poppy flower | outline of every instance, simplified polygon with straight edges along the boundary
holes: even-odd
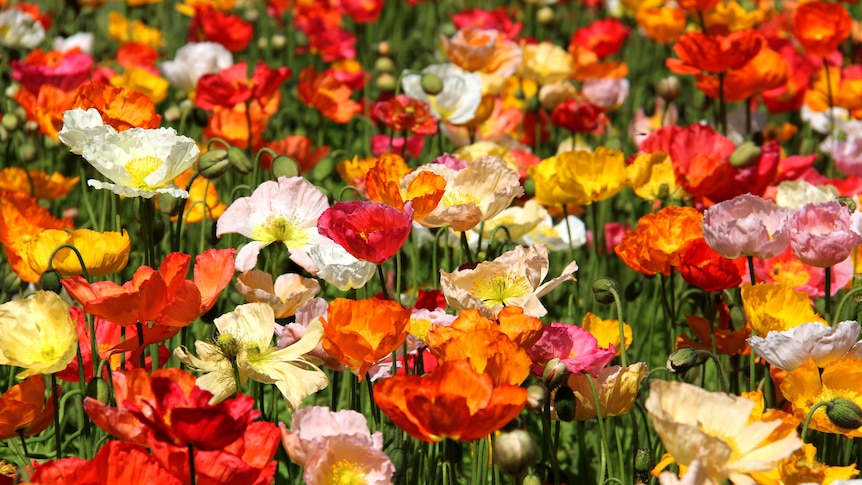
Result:
[[[376,299],[352,300],[338,298],[330,303],[323,325],[324,331],[323,347],[326,352],[343,364],[351,368],[361,381],[367,372],[378,360],[389,355],[403,344],[407,337],[411,311],[392,301]]]
[[[331,74],[326,72],[319,74],[312,66],[301,70],[298,91],[299,98],[305,104],[318,110],[326,118],[337,123],[342,124],[349,122],[357,113],[362,112],[362,106],[351,99],[352,92],[351,88]]]
[[[318,229],[320,234],[331,239],[342,246],[352,255],[358,259],[380,265],[400,250],[409,236],[412,228],[413,210],[409,202],[400,210],[382,203],[370,201],[350,201],[336,203],[321,214],[318,221]]]
[[[751,30],[744,30],[731,33],[726,36],[716,36],[695,32],[690,32],[682,36],[674,46],[674,51],[680,59],[668,59],[665,64],[673,72],[683,74],[698,74],[705,72],[716,74],[722,74],[731,69],[739,69],[743,67],[757,55],[765,43],[764,38],[758,32]]]
[[[320,285],[315,279],[305,278],[297,274],[290,273],[281,275],[273,281],[272,275],[266,272],[258,270],[252,270],[243,273],[237,278],[236,289],[249,302],[264,302],[274,309],[275,318],[286,318],[294,315],[298,309],[320,292]]]
[[[534,363],[531,370],[535,377],[541,378],[545,368],[545,364],[554,359],[559,359],[566,367],[570,373],[587,372],[595,376],[615,357],[615,350],[613,346],[609,348],[599,348],[597,339],[588,331],[576,325],[554,322],[544,328],[541,338],[527,351]]]
[[[0,32],[2,32],[2,36],[0,36],[0,44],[7,47],[27,49],[31,49],[40,45],[45,38],[46,26],[32,14],[16,8],[9,8],[0,12]]]
[[[754,269],[756,281],[786,285],[806,294],[811,298],[820,298],[825,296],[825,268],[813,266],[803,262],[794,255],[792,247],[788,246],[784,251],[775,257],[762,259],[757,257],[754,261]],[[854,261],[849,257],[831,267],[831,292],[833,297],[846,285],[850,282],[853,276]]]
[[[576,402],[574,419],[579,421],[597,418],[595,400],[597,396],[602,416],[616,416],[627,413],[633,407],[640,389],[641,382],[646,378],[648,371],[646,364],[641,361],[626,367],[616,366],[605,367],[595,376],[596,396],[594,397],[591,386],[583,372],[572,373],[567,379],[566,384],[573,391]]]
[[[835,201],[816,204],[808,204],[794,212],[789,222],[790,236],[790,245],[795,256],[804,263],[812,266],[825,268],[833,266],[848,258],[852,250],[862,242],[862,236],[851,228],[850,212],[847,206]]]
[[[862,360],[855,358],[844,358],[831,363],[820,369],[812,358],[786,374],[780,385],[781,394],[791,403],[793,415],[800,420],[805,420],[813,407],[818,403],[839,398],[847,399],[858,407],[862,406]],[[827,414],[827,407],[820,406],[811,416],[810,429],[821,431],[826,433],[841,434],[851,439],[862,437],[862,428],[850,429],[841,427],[838,423],[833,422]]]
[[[578,45],[595,53],[599,59],[616,54],[622,47],[626,41],[631,30],[623,24],[620,20],[613,18],[596,20],[585,27],[576,30],[573,35],[570,42]]]
[[[509,39],[514,39],[521,32],[523,25],[521,22],[514,22],[504,6],[500,6],[493,10],[488,10],[479,8],[463,10],[456,13],[452,14],[451,18],[453,23],[458,30],[470,27],[478,27],[484,29],[491,29],[499,31]]]
[[[297,163],[301,173],[306,173],[310,171],[330,153],[330,147],[326,146],[318,146],[313,148],[314,143],[312,139],[306,136],[300,135],[288,135],[281,139],[266,144],[266,147],[272,149],[276,154],[287,156]],[[273,158],[269,153],[264,152],[261,156],[260,162],[262,170],[271,170],[272,166]]]
[[[13,99],[24,109],[28,120],[37,123],[41,133],[56,140],[59,132],[63,125],[63,114],[71,105],[75,97],[74,92],[67,92],[48,84],[41,86],[36,94],[24,89],[20,89],[13,95]]]
[[[792,371],[805,364],[811,359],[818,368],[825,368],[830,364],[845,357],[852,358],[862,350],[862,344],[858,343],[860,328],[859,322],[851,321],[842,321],[831,327],[821,322],[809,322],[780,332],[770,331],[765,338],[753,335],[748,341],[756,353],[771,365],[787,371]]]
[[[19,167],[6,167],[0,171],[0,191],[21,192],[29,194],[38,199],[54,200],[65,196],[80,182],[80,177],[67,177],[58,172],[50,174],[40,170],[26,169]]]
[[[760,337],[766,337],[769,332],[787,330],[802,324],[810,322],[825,322],[822,318],[814,312],[809,295],[795,290],[790,286],[773,283],[759,283],[755,285],[748,283],[743,283],[740,293],[746,317],[754,333]]]
[[[750,349],[746,341],[752,334],[751,328],[747,323],[739,329],[732,329],[730,316],[726,304],[722,303],[719,309],[719,320],[714,326],[711,321],[697,315],[686,315],[685,319],[693,338],[685,334],[680,335],[677,339],[675,348],[690,348],[706,350],[711,352],[713,348],[712,343],[714,339],[717,352],[724,355],[749,355]]]
[[[200,4],[195,7],[195,14],[189,25],[188,32],[189,40],[194,42],[209,41],[221,44],[230,52],[239,52],[244,50],[251,41],[254,33],[253,25],[245,21],[238,15],[231,15],[218,11],[208,4]]]
[[[55,250],[63,245],[70,245],[76,248],[82,256],[87,272],[90,276],[103,276],[121,271],[127,265],[131,247],[128,232],[107,232],[101,233],[87,229],[81,229],[70,232],[49,229],[37,234],[25,244],[20,254],[27,262],[34,273],[41,275],[51,268],[58,271],[63,278],[83,274],[83,270],[76,254],[69,248],[61,249],[54,254]]]
[[[351,18],[356,24],[370,24],[376,22],[381,13],[385,3],[383,0],[342,0],[341,5],[344,14]]]
[[[581,323],[581,327],[595,337],[599,348],[614,349],[616,356],[619,356],[621,352],[620,328],[618,320],[605,320],[589,311],[585,314]],[[632,329],[627,323],[623,322],[624,335],[626,348],[631,348],[632,340]]]
[[[684,280],[688,283],[706,291],[721,291],[725,289],[736,288],[742,283],[742,277],[745,273],[745,262],[743,258],[732,259],[726,258],[715,251],[709,246],[704,238],[698,238],[688,242],[685,248],[679,269]]]
[[[200,78],[206,74],[214,74],[228,68],[233,62],[231,53],[220,44],[213,42],[187,43],[178,49],[173,60],[163,62],[158,66],[165,78],[169,80],[172,86],[189,93],[194,91]]]
[[[231,108],[227,108],[220,106],[214,106],[208,123],[204,130],[204,138],[209,139],[220,138],[232,146],[243,149],[249,149],[249,141],[253,151],[260,150],[265,144],[263,136],[269,121],[276,112],[281,102],[281,97],[279,91],[274,91],[270,97],[264,99],[264,104],[253,99],[249,104],[240,103]]]
[[[256,65],[251,79],[247,78],[247,66],[245,60],[233,65],[215,74],[205,74],[199,78],[195,92],[195,104],[203,109],[211,110],[216,106],[231,108],[240,103],[245,103],[251,100],[255,100],[263,104],[270,95],[277,90],[283,82],[291,76],[290,68],[282,67],[273,70],[261,60]]]
[[[408,131],[414,135],[429,136],[437,133],[437,119],[431,114],[429,103],[402,94],[386,100],[375,103],[372,110],[372,116],[382,123],[388,128],[398,132]]]
[[[95,360],[97,364],[104,360],[110,365],[103,367],[104,372],[102,377],[106,378],[106,373],[115,370],[130,370],[138,364],[140,357],[139,352],[126,353],[124,357],[121,352],[110,350],[123,342],[123,333],[120,327],[100,317],[95,317],[93,321],[93,327],[95,331],[96,355]],[[90,327],[87,322],[82,308],[77,306],[71,306],[68,311],[76,326],[85,382],[89,382],[94,376],[94,360],[92,352]],[[58,379],[68,382],[80,382],[79,364],[77,359],[73,359],[63,370],[56,374]],[[137,333],[135,327],[127,327],[125,334],[125,340],[137,341]],[[152,363],[152,356],[147,355],[144,367],[150,368]],[[125,368],[121,368],[122,361],[125,360]]]
[[[180,485],[184,483],[161,465],[156,458],[149,454],[143,445],[132,443],[128,443],[112,440],[103,445],[93,459],[88,461],[78,457],[49,461],[36,465],[29,481],[37,484],[60,483],[67,485],[108,485],[116,483],[122,483],[130,485],[142,485],[156,483],[163,485]]]
[[[137,269],[131,280],[122,285],[109,281],[90,283],[79,276],[63,280],[62,284],[73,298],[82,304],[85,312],[108,320],[122,326],[153,322],[159,325],[178,328],[188,325],[210,309],[216,302],[221,292],[233,276],[233,249],[221,250],[210,249],[196,256],[193,281],[185,279],[192,257],[182,253],[172,253],[165,257],[158,271],[148,266],[142,266]]]
[[[75,356],[77,348],[77,333],[66,304],[56,292],[40,291],[30,298],[14,300],[0,305],[0,328],[4,328],[4,337],[0,342],[0,364],[22,368],[15,376],[20,379],[39,374],[51,374],[63,370]]]
[[[138,66],[133,66],[125,69],[121,75],[115,75],[110,78],[110,84],[115,87],[136,91],[141,93],[152,99],[154,103],[159,104],[166,99],[170,83],[159,75],[155,68],[146,68]]]
[[[522,47],[522,62],[517,71],[518,75],[524,80],[540,85],[550,84],[569,79],[574,71],[574,62],[570,53],[558,46],[550,42],[542,42],[537,44],[527,44]]]
[[[24,88],[34,93],[38,93],[40,87],[46,83],[65,91],[72,91],[84,82],[90,77],[93,61],[92,57],[75,49],[65,52],[50,51],[46,52],[40,49],[35,49],[26,56],[24,60],[12,60],[10,64],[13,79],[21,83]]]
[[[269,244],[280,242],[286,247],[292,260],[304,268],[313,272],[314,268],[306,254],[310,247],[319,243],[318,219],[329,206],[326,196],[316,187],[302,177],[279,177],[278,181],[267,181],[260,184],[250,196],[238,199],[230,205],[217,222],[216,236],[220,237],[224,234],[238,233],[253,240],[245,245],[240,251],[236,259],[237,270],[245,272],[255,267],[260,251]]]
[[[413,218],[417,221],[424,219],[429,213],[435,209],[445,193],[446,180],[442,176],[429,172],[423,173],[411,180],[409,184],[401,184],[409,170],[405,162],[399,156],[392,154],[385,154],[380,157],[380,161],[369,171],[366,177],[366,189],[369,199],[403,210],[405,204],[409,202],[413,210]]]
[[[374,399],[381,410],[394,424],[416,438],[430,443],[439,442],[446,438],[468,442],[483,438],[500,429],[519,414],[526,404],[526,389],[504,384],[494,387],[490,377],[476,372],[466,361],[451,361],[438,366],[429,376],[403,375],[390,377],[377,383],[374,388]]]
[[[655,41],[661,44],[670,44],[677,41],[681,37],[685,31],[686,23],[686,14],[683,9],[671,6],[662,6],[662,7],[638,9],[635,14],[635,18],[639,26],[644,29],[645,35],[648,39]]]
[[[703,215],[693,207],[669,206],[655,213],[647,215],[640,219],[635,230],[627,232],[623,237],[622,241],[615,249],[616,254],[633,270],[643,274],[652,275],[659,273],[669,276],[671,268],[680,266],[686,244],[690,241],[703,236],[702,221]]]
[[[453,124],[464,124],[474,119],[482,101],[482,81],[478,74],[466,71],[453,64],[434,64],[425,68],[419,73],[405,75],[402,80],[402,86],[406,96],[428,103],[432,114],[441,120]],[[427,74],[433,74],[441,80],[443,88],[437,95],[429,95],[421,88],[421,78]]]
[[[43,375],[37,374],[10,388],[0,395],[0,433],[0,440],[14,438],[20,435],[25,436],[31,436],[39,433],[47,428],[53,421],[53,404],[51,399],[45,400],[45,381]],[[60,392],[59,388],[52,392]]]
[[[148,26],[140,20],[132,21],[115,10],[108,13],[108,35],[119,43],[122,44],[129,42],[137,42],[145,44],[155,49],[163,47],[165,43],[164,35],[159,29]]]
[[[624,156],[620,151],[600,146],[594,153],[581,150],[565,152],[545,160],[528,170],[535,184],[536,200],[546,206],[552,206],[570,204],[588,205],[594,202],[610,198],[624,188],[627,178]]]
[[[160,127],[162,116],[156,112],[154,101],[140,92],[112,86],[96,81],[92,81],[80,86],[74,93],[74,100],[69,109],[79,108],[85,111],[95,107],[101,117],[104,124],[110,126],[117,131],[123,131],[133,128],[155,129]]]
[[[504,78],[512,75],[517,67],[521,63],[522,55],[520,46],[497,30],[470,26],[457,31],[451,39],[441,37],[448,58],[452,63],[469,72],[479,72],[495,77],[499,76]]]
[[[805,49],[808,54],[824,58],[830,56],[850,34],[852,23],[851,18],[845,7],[840,3],[833,3],[818,1],[814,1],[799,5],[793,13],[792,20],[792,31],[793,35]]]
[[[569,100],[555,107],[551,119],[554,124],[573,133],[588,133],[598,130],[606,120],[604,116],[605,110],[594,104],[585,100]]]

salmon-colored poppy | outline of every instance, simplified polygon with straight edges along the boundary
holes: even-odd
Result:
[[[753,59],[759,52],[765,43],[763,36],[754,30],[741,30],[725,36],[711,35],[695,32],[690,32],[682,36],[674,46],[674,51],[680,59],[667,59],[666,65],[673,72],[681,74],[698,74],[705,72],[716,74],[722,74],[731,69],[740,69]]]
[[[184,483],[161,465],[154,457],[147,453],[146,448],[140,444],[108,441],[90,462],[79,457],[66,458],[36,465],[29,483],[38,484],[89,485],[109,485],[119,483],[134,485],[158,484],[163,485],[180,485]]]
[[[403,344],[408,334],[411,311],[392,301],[376,299],[354,300],[338,298],[329,304],[324,322],[324,337],[322,343],[323,349],[331,356],[343,364],[352,368],[361,381],[366,373],[377,361],[389,355]]]
[[[280,93],[276,91],[269,96],[260,100],[252,100],[250,104],[240,103],[231,108],[227,108],[220,106],[214,106],[212,114],[209,118],[209,123],[204,129],[205,139],[221,138],[231,145],[243,149],[247,149],[250,141],[252,150],[259,150],[264,144],[263,135],[269,121],[279,108],[281,99]]]
[[[510,385],[494,386],[490,377],[476,372],[466,361],[454,361],[441,364],[430,376],[402,375],[387,378],[377,383],[374,389],[374,399],[383,413],[399,427],[415,438],[432,443],[448,438],[460,441],[471,441],[483,438],[502,427],[517,416],[526,405],[526,389]]]
[[[413,218],[418,221],[424,219],[429,213],[435,209],[445,193],[446,179],[432,172],[423,172],[413,179],[402,188],[401,180],[410,171],[406,164],[401,157],[393,154],[385,154],[380,157],[379,161],[368,173],[366,177],[366,190],[370,199],[402,210],[409,201],[413,210]]]
[[[349,201],[336,203],[321,214],[318,220],[318,230],[320,234],[333,240],[358,259],[379,265],[397,253],[410,235],[413,219],[413,210],[410,203],[405,204],[402,210],[378,202],[368,201]]]
[[[276,154],[287,156],[296,162],[302,174],[311,170],[330,153],[330,147],[326,146],[313,147],[313,142],[311,138],[301,135],[289,135],[279,140],[267,143],[266,147],[272,149]],[[265,152],[261,156],[261,168],[269,171],[272,167],[273,157]]]
[[[851,17],[844,6],[840,3],[815,1],[802,4],[794,11],[792,18],[792,31],[793,35],[805,49],[808,54],[820,57],[826,57],[833,53],[844,40],[849,36],[852,25]]]
[[[299,98],[303,103],[320,111],[323,116],[337,123],[344,124],[351,120],[354,116],[362,111],[361,105],[351,99],[352,91],[348,86],[340,81],[330,73],[318,74],[313,67],[306,67],[300,74],[300,79],[298,89]]]
[[[636,229],[625,234],[621,242],[615,249],[616,254],[633,270],[643,274],[652,275],[659,273],[669,276],[671,267],[680,267],[686,243],[694,239],[703,237],[702,223],[703,215],[693,207],[669,206],[656,213],[644,216],[639,221]]]
[[[115,87],[95,81],[91,81],[79,87],[75,92],[75,97],[69,109],[80,108],[84,110],[91,108],[97,109],[101,115],[104,123],[110,125],[118,131],[124,131],[135,127],[139,128],[154,129],[160,127],[162,116],[156,113],[155,104],[152,99],[139,92]]]
[[[43,374],[37,374],[10,388],[0,396],[0,440],[14,438],[18,436],[31,436],[39,433],[48,427],[53,421],[53,407],[51,398],[46,401],[45,394],[45,382]],[[52,392],[61,392],[59,388]]]

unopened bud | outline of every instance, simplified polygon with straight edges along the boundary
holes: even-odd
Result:
[[[392,59],[388,57],[381,57],[376,60],[374,65],[374,69],[380,72],[391,72],[395,69],[395,65]]]
[[[555,15],[553,9],[547,6],[544,6],[536,12],[536,20],[538,24],[543,25],[547,25],[551,23],[555,20]]]
[[[568,369],[565,363],[558,358],[553,358],[545,364],[542,380],[545,385],[550,389],[555,389],[565,382],[569,375]]]
[[[841,428],[848,429],[856,429],[862,427],[862,409],[854,402],[844,398],[835,398],[826,405],[826,414],[833,424]]]
[[[678,79],[673,76],[669,76],[658,81],[656,88],[656,90],[660,97],[667,102],[671,102],[679,98],[682,93],[681,85]]]
[[[669,372],[673,374],[679,374],[684,373],[690,369],[704,363],[708,353],[690,348],[680,348],[671,353],[667,359],[666,366]]]
[[[387,454],[395,468],[397,473],[405,469],[405,455],[403,449],[400,447],[393,447]]]
[[[99,377],[95,377],[87,383],[86,392],[87,396],[100,402],[106,404],[109,402],[110,390],[108,385],[105,380]]]
[[[575,416],[575,410],[576,402],[574,392],[567,386],[561,386],[552,394],[553,406],[552,415],[556,417],[559,421],[569,422],[573,420]]]
[[[206,127],[209,122],[209,116],[206,111],[205,111],[199,107],[193,107],[191,114],[192,121],[199,127]]]
[[[526,431],[519,429],[499,434],[494,438],[493,447],[493,455],[494,461],[500,469],[504,473],[514,476],[519,476],[524,474],[535,464],[537,456],[537,447],[531,435]]]
[[[198,170],[201,175],[208,179],[213,180],[218,178],[225,174],[230,169],[230,163],[228,159],[228,151],[223,149],[214,149],[206,152],[201,155],[198,161]]]
[[[272,165],[272,172],[275,177],[295,177],[300,175],[300,170],[296,161],[290,157],[282,155],[275,158]]]
[[[25,142],[21,150],[21,157],[23,161],[27,162],[34,161],[36,154],[36,150],[33,144],[29,142]]]
[[[394,76],[385,72],[378,76],[375,82],[377,88],[383,91],[391,91],[395,90],[397,81]]]
[[[856,211],[857,205],[854,198],[846,196],[839,196],[836,200],[841,204],[847,207],[850,213],[854,213]]]
[[[758,161],[762,152],[760,148],[756,144],[751,141],[745,141],[735,149],[729,158],[730,164],[736,168],[744,168],[750,166]]]
[[[62,278],[60,274],[57,270],[51,269],[44,272],[40,279],[40,285],[43,290],[50,291],[56,293],[60,293],[62,287],[60,282]]]
[[[230,166],[240,173],[243,174],[247,174],[251,172],[254,167],[252,162],[243,150],[231,145],[228,150],[228,159]]]
[[[177,216],[181,208],[185,205],[185,201],[175,197],[168,193],[160,193],[158,197],[158,206],[160,211],[167,216]]]
[[[527,387],[527,405],[530,410],[536,412],[542,412],[547,401],[548,397],[548,393],[547,388],[538,384],[533,384]]]
[[[270,44],[272,48],[278,50],[282,49],[286,46],[287,42],[287,37],[281,34],[275,34],[271,37]]]
[[[646,472],[650,471],[653,467],[653,462],[650,450],[641,448],[636,451],[635,464],[635,470],[639,472]]]
[[[165,110],[164,117],[165,121],[173,123],[180,121],[182,117],[182,111],[180,107],[176,105],[172,105]]]
[[[421,76],[420,85],[424,92],[429,95],[434,96],[440,94],[444,88],[444,84],[442,80],[436,75],[432,73],[426,73]]]
[[[614,279],[607,277],[599,277],[592,282],[591,289],[597,302],[604,304],[612,304],[615,300],[614,294],[619,294],[620,288],[619,283]]]
[[[5,113],[2,117],[2,122],[1,120],[2,126],[10,132],[16,131],[19,126],[19,118],[15,114],[11,113]]]
[[[529,474],[525,476],[521,482],[521,485],[542,485],[543,483],[542,481],[537,475],[533,474]]]

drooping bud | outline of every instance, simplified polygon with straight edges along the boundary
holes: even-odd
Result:
[[[300,170],[296,161],[291,157],[280,155],[274,159],[272,166],[272,172],[275,177],[294,177],[300,175]]]
[[[247,174],[251,172],[254,167],[252,162],[243,150],[232,145],[228,150],[228,158],[230,166],[242,174]]]
[[[745,141],[736,148],[729,158],[730,164],[736,168],[745,168],[757,162],[762,152],[761,148],[751,141]]]
[[[109,386],[105,380],[99,377],[95,377],[87,383],[86,393],[87,391],[87,397],[95,399],[104,404],[108,404],[109,400],[110,392]]]
[[[544,386],[537,384],[533,384],[527,387],[527,405],[530,410],[536,412],[542,412],[545,404],[548,398],[548,391]]]
[[[846,429],[856,429],[862,427],[862,409],[854,402],[844,398],[835,398],[826,405],[826,413],[828,418],[838,427]]]
[[[682,93],[681,85],[678,79],[674,76],[669,76],[658,81],[656,88],[656,90],[660,97],[667,102],[672,102],[679,98]]]
[[[214,149],[208,151],[200,156],[198,160],[198,170],[201,175],[208,179],[213,180],[218,178],[225,174],[230,169],[230,163],[228,159],[228,151],[223,149]]]
[[[545,364],[542,380],[545,385],[550,389],[555,389],[568,379],[569,372],[565,363],[558,358],[553,358]]]
[[[43,290],[50,291],[55,293],[59,293],[62,289],[60,282],[62,278],[60,274],[57,270],[51,269],[44,272],[40,279],[40,285]]]
[[[424,92],[430,96],[434,96],[439,94],[443,91],[444,87],[443,81],[436,75],[432,73],[426,73],[421,76],[420,85]]]
[[[615,299],[614,293],[619,294],[620,288],[619,283],[614,279],[607,277],[599,277],[591,284],[591,289],[597,302],[604,304],[610,304],[614,303]]]
[[[167,216],[173,216],[178,215],[179,211],[185,204],[185,200],[177,198],[168,193],[160,193],[158,197],[158,206],[160,211]]]
[[[494,438],[493,447],[493,455],[494,461],[500,469],[504,473],[514,476],[520,476],[524,474],[535,464],[537,456],[537,447],[531,435],[526,431],[519,429],[499,434]]]
[[[696,366],[703,364],[708,354],[702,351],[690,348],[680,348],[671,353],[668,358],[666,364],[668,371],[672,374],[681,374]]]
[[[572,421],[575,416],[575,411],[576,402],[573,390],[567,386],[561,386],[552,393],[552,416],[561,421],[568,422]]]

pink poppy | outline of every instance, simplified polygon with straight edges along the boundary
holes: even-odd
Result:
[[[836,201],[817,204],[808,204],[795,211],[790,222],[790,235],[791,247],[795,256],[802,262],[812,266],[824,268],[831,267],[848,258],[852,250],[862,242],[862,236],[851,229],[850,209]]]
[[[555,322],[545,326],[541,338],[527,351],[534,363],[531,369],[533,375],[539,377],[543,375],[545,363],[557,357],[565,364],[568,371],[572,373],[588,372],[595,377],[615,357],[615,349],[611,343],[607,349],[598,347],[597,339],[588,331],[576,325]]]
[[[63,91],[72,91],[89,78],[93,67],[93,60],[90,56],[75,49],[65,53],[53,51],[45,52],[40,49],[36,49],[27,56],[24,61],[13,60],[9,63],[13,70],[12,78],[17,81],[29,91],[37,94],[41,85],[50,85],[58,88]]]
[[[705,211],[703,221],[703,231],[706,242],[714,251],[732,260],[743,255],[764,258],[774,257],[784,251],[790,243],[790,235],[786,224],[787,214],[772,202],[750,194],[745,194],[730,200],[716,204]]]
[[[825,268],[811,266],[800,261],[794,255],[792,250],[789,246],[784,252],[770,259],[754,259],[754,270],[757,282],[776,283],[784,284],[798,291],[807,293],[810,298],[819,298],[825,296]],[[832,283],[830,292],[833,296],[850,281],[853,275],[852,259],[848,258],[832,267]]]

